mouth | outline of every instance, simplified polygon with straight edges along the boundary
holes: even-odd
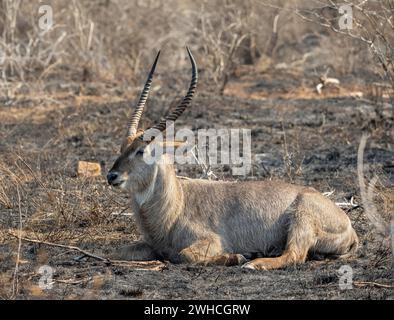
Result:
[[[121,187],[121,188],[125,186],[126,182],[126,180],[119,180],[121,181],[116,181],[111,183],[112,186],[115,187]]]

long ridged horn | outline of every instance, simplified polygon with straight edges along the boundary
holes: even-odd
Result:
[[[175,121],[184,111],[190,104],[194,95],[198,80],[198,72],[195,60],[189,48],[190,47],[186,47],[192,66],[192,79],[187,93],[180,104],[174,110],[174,111],[169,114],[157,124],[152,127],[152,129],[157,129],[163,132],[166,128],[166,121]]]
[[[135,135],[137,132],[139,122],[146,103],[152,82],[155,69],[160,55],[160,51],[159,51],[152,66],[149,74],[140,97],[139,101],[129,121],[128,126],[127,137],[131,137]]]

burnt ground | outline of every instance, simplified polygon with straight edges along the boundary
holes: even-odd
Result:
[[[394,299],[393,259],[390,242],[384,242],[366,213],[361,200],[357,174],[357,151],[362,133],[370,134],[364,156],[365,174],[367,181],[377,176],[373,199],[378,213],[388,230],[393,208],[394,157],[393,144],[393,107],[389,100],[364,94],[363,98],[351,98],[352,91],[369,92],[368,84],[349,80],[343,88],[326,92],[320,97],[313,91],[312,80],[308,83],[293,75],[258,75],[230,82],[223,97],[210,92],[202,84],[192,107],[184,113],[177,123],[177,128],[248,128],[252,130],[253,169],[245,179],[281,179],[314,187],[322,192],[334,191],[329,197],[338,203],[348,201],[353,197],[358,207],[345,207],[360,238],[361,246],[355,257],[344,260],[311,260],[302,265],[274,271],[255,271],[232,267],[207,267],[169,264],[161,271],[140,270],[129,266],[112,266],[91,258],[81,257],[81,253],[69,249],[22,241],[17,277],[14,273],[19,243],[15,236],[21,221],[23,238],[75,246],[104,257],[139,236],[127,206],[128,195],[117,193],[106,184],[105,175],[115,157],[125,130],[125,119],[139,89],[119,84],[49,84],[37,91],[29,86],[12,97],[0,99],[0,297],[23,299],[245,299]],[[159,77],[148,104],[143,125],[148,125],[159,119],[176,98],[174,87],[179,89],[178,82],[168,87],[169,79]],[[76,166],[79,159],[101,163],[103,175],[93,178],[77,177]],[[53,288],[46,290],[38,286],[41,276],[39,268],[45,264],[53,269]],[[340,267],[350,265],[353,272],[353,289],[340,290]],[[194,178],[203,175],[200,166],[177,167],[178,174]],[[228,166],[215,166],[212,171],[221,179],[233,179]],[[17,278],[18,288],[12,294]]]

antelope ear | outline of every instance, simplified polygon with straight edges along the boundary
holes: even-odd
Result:
[[[145,130],[139,129],[136,134],[132,136],[128,136],[123,140],[120,151],[122,154],[127,148],[127,147],[131,145],[135,139],[136,139],[143,135],[144,131]]]

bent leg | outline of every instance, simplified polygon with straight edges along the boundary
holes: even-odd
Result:
[[[228,266],[243,264],[246,260],[241,254],[224,253],[220,242],[210,239],[205,240],[201,240],[196,242],[192,245],[184,249],[180,253],[180,257],[182,262],[199,264],[206,265],[221,265]]]
[[[158,258],[156,254],[150,245],[145,242],[141,240],[138,241],[134,242],[130,245],[125,246],[121,248],[120,253],[119,251],[116,255],[116,259],[123,260],[127,260],[144,261],[155,260]]]
[[[295,209],[290,226],[287,238],[286,248],[281,256],[272,258],[257,258],[241,266],[245,268],[261,270],[266,270],[282,268],[292,265],[305,262],[308,252],[316,243],[317,239],[313,215],[312,215],[308,206],[304,203],[302,197]]]

